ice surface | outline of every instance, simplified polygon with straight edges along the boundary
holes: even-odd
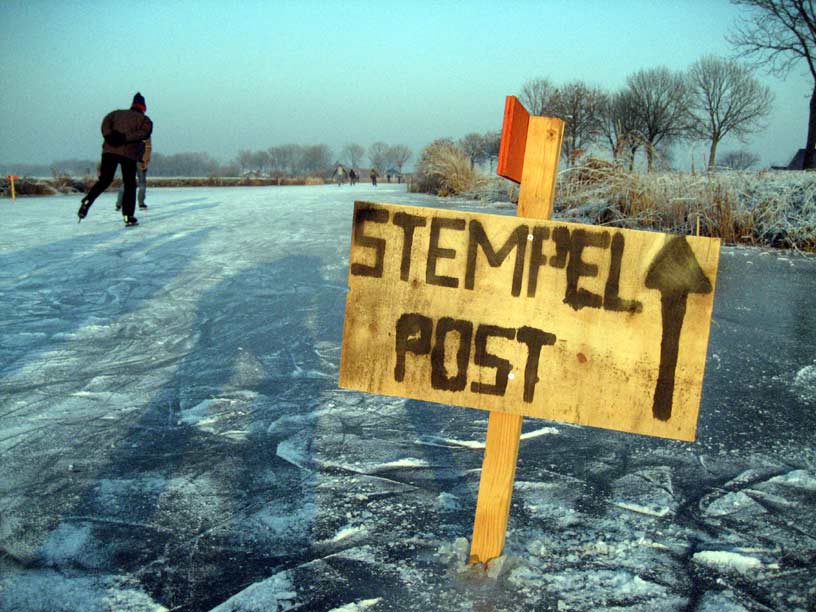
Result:
[[[816,358],[816,258],[756,249],[725,247],[721,261],[697,442],[690,444],[525,419],[504,557],[488,568],[466,566],[488,414],[479,411],[347,391],[337,387],[352,208],[355,198],[511,214],[512,208],[406,194],[402,186],[378,186],[152,190],[139,227],[125,231],[113,210],[114,194],[103,195],[80,225],[75,220],[78,198],[61,196],[0,201],[0,399],[0,610],[43,611],[386,611],[751,611],[816,609],[816,401],[813,395]]]
[[[155,602],[135,584],[131,584],[120,576],[86,575],[54,570],[33,569],[19,575],[4,579],[3,589],[0,593],[0,609],[10,612],[161,612],[168,612],[167,608]]]

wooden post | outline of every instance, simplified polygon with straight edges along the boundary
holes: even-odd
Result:
[[[520,188],[517,212],[519,216],[547,219],[552,215],[556,179],[565,123],[558,118],[530,116],[516,98],[508,97],[506,105],[499,165],[496,172],[520,183]],[[474,522],[469,562],[487,564],[502,554],[513,488],[523,417],[513,414],[491,411],[489,416],[484,457]],[[519,174],[518,159],[524,159]]]
[[[14,175],[8,175],[7,178],[10,182],[11,197],[13,201],[16,200],[15,185],[14,181],[19,178],[18,176]]]

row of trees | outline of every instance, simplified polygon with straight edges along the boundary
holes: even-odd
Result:
[[[733,61],[709,56],[698,61],[683,73],[661,68],[642,70],[630,76],[621,91],[607,93],[579,81],[555,88],[546,78],[529,81],[519,95],[528,109],[537,114],[557,114],[567,119],[564,147],[568,164],[590,146],[607,142],[614,157],[626,156],[631,165],[638,150],[645,150],[649,169],[654,165],[656,152],[681,139],[706,140],[709,144],[709,167],[717,164],[717,147],[727,135],[742,137],[759,128],[772,103],[771,92],[755,79],[750,69]],[[812,0],[731,0],[747,10],[728,38],[741,55],[783,77],[795,66],[805,63],[813,80],[803,168],[816,168],[816,6]],[[221,174],[236,174],[243,168],[282,174],[309,173],[332,166],[332,152],[325,146],[283,145],[259,152],[243,151],[234,162],[221,166],[205,154],[185,153],[162,159],[156,153],[153,169],[164,174]],[[367,150],[370,164],[382,172],[393,168],[400,171],[411,154],[407,147],[375,143]],[[493,158],[498,147],[497,134],[468,134],[458,143],[473,165]],[[339,160],[352,167],[359,167],[366,152],[361,145],[349,144],[342,149]],[[96,164],[87,160],[69,160],[52,165],[52,170],[89,169]],[[743,164],[751,160],[744,154],[737,154],[731,162]],[[38,174],[39,167],[30,166],[16,172],[26,174]]]
[[[235,162],[221,163],[205,153],[181,153],[169,155],[154,152],[151,156],[149,173],[153,176],[177,176],[191,177],[214,176],[239,176],[239,165]],[[18,166],[18,173],[30,176],[60,175],[79,176],[93,176],[97,174],[98,160],[80,159],[69,159],[54,162],[49,166],[32,165],[28,166]]]
[[[345,144],[337,157],[327,145],[305,145],[289,144],[274,146],[268,149],[255,151],[247,150],[240,151],[236,160],[241,172],[255,172],[277,176],[305,176],[330,174],[337,162],[349,168],[360,168],[366,159],[369,165],[381,174],[395,171],[402,174],[403,168],[412,155],[411,149],[404,145],[392,145],[382,142],[375,142],[367,149],[356,143]]]
[[[251,172],[278,177],[330,176],[338,162],[349,168],[360,168],[365,161],[382,175],[396,171],[400,174],[413,153],[406,145],[389,145],[383,142],[375,142],[367,149],[356,143],[344,145],[338,158],[326,144],[310,145],[286,144],[259,151],[241,150],[234,160],[222,163],[205,153],[181,153],[166,155],[156,152],[152,154],[150,164],[150,176],[175,176],[195,177],[206,176],[237,176]],[[97,160],[70,159],[54,162],[50,167],[31,165],[16,172],[32,176],[52,174],[79,176],[96,174]]]
[[[708,164],[711,169],[716,165],[718,144],[728,135],[741,138],[762,127],[762,120],[770,112],[773,99],[771,91],[757,80],[749,68],[732,60],[707,55],[696,62],[685,73],[662,67],[641,70],[629,76],[624,87],[612,94],[578,80],[558,87],[545,78],[528,81],[518,96],[532,114],[562,117],[566,122],[563,147],[567,163],[571,164],[590,147],[606,144],[616,160],[625,160],[632,168],[637,151],[644,150],[649,171],[654,167],[656,154],[680,140],[705,141],[709,144]]]
[[[622,90],[609,94],[579,81],[557,88],[545,79],[529,81],[519,96],[532,113],[561,115],[567,122],[564,145],[567,162],[571,163],[587,147],[605,139],[616,158],[626,155],[631,166],[638,149],[645,149],[648,169],[653,167],[656,151],[678,140],[702,140],[709,144],[709,168],[715,167],[719,143],[728,135],[742,138],[762,127],[762,120],[770,111],[773,97],[769,89],[757,81],[750,68],[733,60],[707,56],[695,63],[685,72],[674,72],[666,68],[641,70],[630,76]],[[795,66],[805,63],[813,80],[803,166],[807,170],[816,167],[816,4],[811,0],[731,0],[746,10],[727,38],[741,56],[783,78]]]
[[[468,133],[456,143],[469,159],[472,169],[477,164],[490,163],[492,171],[492,165],[498,158],[501,136],[501,131],[492,131],[481,134],[477,133]]]

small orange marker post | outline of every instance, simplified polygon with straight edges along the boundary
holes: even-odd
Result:
[[[12,200],[16,200],[15,186],[14,181],[19,178],[19,176],[13,175],[9,175],[5,178],[10,181],[11,192],[11,196]]]
[[[552,215],[556,179],[564,131],[564,122],[558,118],[531,116],[515,96],[507,96],[497,168],[497,174],[520,184],[517,215],[548,220]],[[469,563],[481,563],[485,565],[502,554],[510,508],[522,426],[522,416],[492,410],[489,415],[485,449],[475,516]]]

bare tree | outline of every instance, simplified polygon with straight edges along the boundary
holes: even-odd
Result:
[[[290,175],[294,176],[303,172],[304,147],[302,145],[290,143],[281,146],[281,152],[284,159]]]
[[[643,130],[635,99],[631,92],[624,90],[606,97],[602,112],[602,118],[601,131],[609,144],[613,157],[617,161],[623,161],[624,157],[630,171],[634,168],[635,155],[642,143],[640,135]]]
[[[770,112],[774,97],[769,88],[759,83],[748,68],[734,61],[706,55],[691,66],[688,73],[688,82],[690,90],[690,131],[695,136],[710,143],[708,170],[715,168],[718,143],[729,134],[742,138],[748,134],[762,128],[761,122]]]
[[[491,172],[493,169],[493,165],[498,159],[501,140],[501,130],[497,131],[487,132],[482,136],[483,151],[484,159],[489,161],[491,166]]]
[[[311,175],[321,176],[329,172],[331,167],[332,151],[327,145],[323,144],[313,145],[303,147],[303,153],[301,163],[302,167],[301,169],[304,174]]]
[[[755,166],[759,163],[760,159],[759,155],[745,150],[727,151],[720,159],[720,166],[734,170],[747,170]]]
[[[302,146],[293,144],[284,144],[286,145],[271,146],[267,151],[269,158],[269,173],[276,176],[294,175],[297,170],[298,165],[302,155]]]
[[[475,168],[475,164],[483,160],[484,143],[482,135],[474,132],[475,133],[469,133],[459,140],[458,145],[470,159],[471,169]]]
[[[808,124],[803,165],[804,169],[816,168],[816,79],[816,4],[811,0],[731,0],[736,4],[748,7],[749,11],[731,31],[727,39],[739,49],[744,56],[757,58],[759,62],[780,76],[785,76],[794,64],[804,60],[814,81],[810,99]]]
[[[402,172],[402,168],[412,155],[411,149],[405,145],[396,145],[389,147],[387,156],[388,160],[388,165],[398,171],[401,176]]]
[[[365,150],[363,146],[356,143],[349,143],[344,146],[340,155],[342,159],[346,161],[351,168],[358,168],[362,160],[365,153]]]
[[[260,150],[252,153],[252,161],[254,169],[259,173],[263,173],[269,167],[270,163],[270,156],[268,151],[264,150]]]
[[[386,165],[387,167],[389,145],[380,141],[369,146],[368,153],[368,158],[372,167],[382,173],[387,170]]]
[[[240,150],[237,157],[237,160],[242,172],[247,172],[253,166],[254,162],[254,153],[250,150]]]
[[[169,155],[163,155],[159,153],[153,153],[150,160],[150,169],[152,174],[156,176],[210,176],[216,174],[219,170],[219,164],[206,153],[180,153]]]
[[[540,78],[528,81],[524,84],[519,95],[519,99],[528,111],[533,115],[548,116],[553,114],[553,100],[556,89],[547,78]]]
[[[62,175],[75,176],[82,176],[86,174],[90,174],[89,169],[94,167],[97,161],[85,159],[70,159],[66,160],[59,160],[52,163],[50,169],[54,176]],[[29,175],[39,176],[42,173],[25,173],[22,171],[18,171],[22,176]],[[10,167],[4,174],[12,174]],[[6,169],[0,169],[0,175]]]
[[[627,78],[627,93],[631,95],[639,116],[639,134],[646,148],[647,168],[650,172],[654,166],[654,158],[658,145],[668,146],[673,140],[684,137],[687,132],[687,111],[689,103],[689,90],[683,75],[672,71],[665,67],[641,70]]]
[[[295,144],[286,144],[270,147],[268,151],[270,158],[270,171],[275,174],[292,176],[301,172],[301,163],[303,156],[303,146]]]
[[[270,175],[279,176],[285,173],[280,152],[280,147],[272,146],[267,149],[267,151],[269,162],[269,171]]]
[[[579,156],[592,144],[598,139],[602,132],[604,95],[600,88],[589,86],[582,81],[575,81],[565,85],[557,90],[552,100],[553,112],[565,121],[565,128],[563,142],[563,149],[568,165],[572,165]]]

